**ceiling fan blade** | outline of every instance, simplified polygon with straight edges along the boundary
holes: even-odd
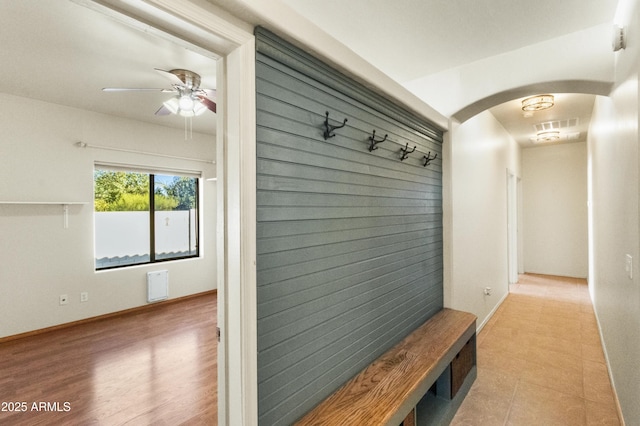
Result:
[[[170,71],[157,68],[153,68],[157,71],[171,80],[172,84],[176,84],[182,86],[184,86],[186,82],[181,80],[178,76]]]
[[[164,93],[173,93],[177,91],[173,89],[161,88],[126,88],[110,87],[106,87],[101,89],[103,90],[101,91],[108,92],[114,92],[137,91],[152,91]]]
[[[202,95],[198,95],[200,96],[197,96],[201,103],[205,106],[211,111],[215,113],[216,113],[216,110],[217,106],[215,102]]]
[[[216,89],[211,89],[199,88],[197,92],[197,94],[201,96],[205,96],[211,100],[216,100]]]

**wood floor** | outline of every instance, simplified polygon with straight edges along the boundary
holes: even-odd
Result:
[[[217,297],[214,292],[205,295],[159,306],[152,309],[6,342],[0,345],[0,425],[181,425],[215,425],[217,421],[217,350],[216,331]]]

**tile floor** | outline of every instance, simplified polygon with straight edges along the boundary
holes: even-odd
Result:
[[[511,286],[511,292],[477,337],[477,356],[478,376],[451,424],[456,426],[507,425],[537,426],[594,425],[620,425],[613,392],[610,383],[595,317],[585,280],[561,277],[526,274],[520,276],[519,283]]]

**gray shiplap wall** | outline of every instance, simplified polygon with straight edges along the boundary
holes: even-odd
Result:
[[[259,421],[261,425],[291,424],[360,370],[442,308],[442,261],[441,132],[261,28],[257,30],[257,176],[258,362]],[[347,126],[335,131],[336,136],[325,141],[323,137],[325,112],[329,111],[332,125],[348,118]],[[367,141],[374,129],[378,137],[388,134],[388,139],[370,154]],[[400,162],[400,148],[407,143],[419,150]],[[422,154],[439,154],[429,166],[422,167]]]

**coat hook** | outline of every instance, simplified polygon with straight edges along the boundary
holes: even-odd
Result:
[[[375,140],[375,130],[373,130],[373,132],[371,136],[369,138],[370,143],[369,150],[371,152],[374,150],[378,149],[378,147],[376,145],[385,141],[386,140],[388,135],[386,133],[383,139],[379,140]]]
[[[408,158],[408,155],[416,150],[416,146],[414,146],[412,150],[409,151],[408,148],[409,144],[407,142],[405,147],[400,149],[400,150],[402,153],[400,160],[402,161],[407,158]]]
[[[424,164],[423,166],[425,167],[430,164],[431,161],[437,158],[437,152],[433,157],[429,156],[431,155],[430,150],[427,155],[423,156],[424,160]]]
[[[347,118],[345,118],[342,125],[336,126],[331,126],[329,123],[329,113],[327,110],[324,124],[325,128],[324,135],[324,139],[326,140],[330,138],[336,136],[333,133],[334,130],[341,128],[345,126],[347,122]]]

